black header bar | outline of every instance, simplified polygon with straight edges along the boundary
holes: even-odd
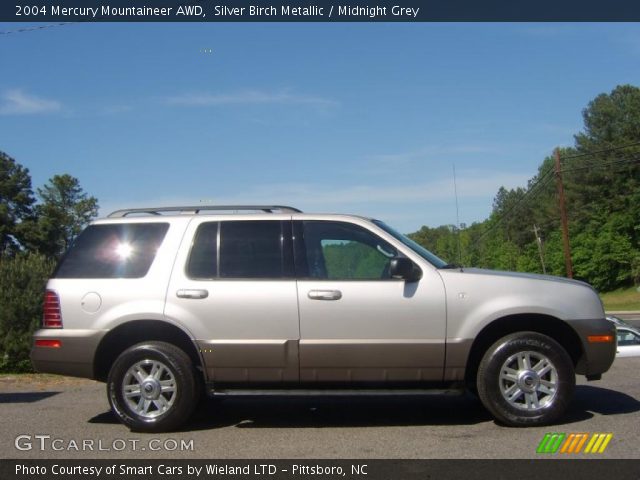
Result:
[[[327,1],[247,0],[61,0],[1,0],[0,5],[0,22],[251,22],[529,22],[592,22],[596,21],[617,22],[640,22],[640,2],[627,0],[429,0],[354,1],[344,0]]]

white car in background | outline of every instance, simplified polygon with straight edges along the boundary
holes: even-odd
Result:
[[[640,356],[640,329],[633,326],[614,316],[609,315],[605,318],[615,324],[616,328],[617,342],[617,347],[616,358],[627,357],[633,357]]]

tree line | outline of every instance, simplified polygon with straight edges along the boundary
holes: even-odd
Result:
[[[43,294],[46,282],[53,270],[57,261],[85,226],[98,214],[98,200],[84,192],[78,179],[68,174],[55,175],[43,186],[33,190],[31,177],[28,169],[18,163],[6,153],[0,151],[0,371],[31,371],[31,365],[28,357],[31,343],[31,334],[41,323]]]
[[[588,282],[603,292],[640,283],[640,88],[623,84],[607,94],[601,94],[591,101],[582,112],[584,128],[574,136],[574,147],[560,149],[561,172],[566,198],[574,277]],[[409,236],[445,259],[468,266],[553,274],[562,276],[566,274],[557,197],[557,179],[554,169],[554,157],[550,155],[542,160],[537,172],[528,182],[527,186],[509,189],[503,187],[497,192],[489,218],[461,230],[455,226],[423,227]]]

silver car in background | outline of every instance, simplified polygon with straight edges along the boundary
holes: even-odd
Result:
[[[628,357],[636,357],[640,356],[640,329],[613,315],[607,315],[606,318],[616,326],[617,344],[616,358]]]

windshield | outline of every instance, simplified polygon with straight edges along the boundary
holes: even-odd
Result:
[[[610,321],[617,325],[617,326],[624,327],[637,331],[640,330],[635,326],[628,323],[620,318],[616,316],[611,315],[607,315],[606,318]]]
[[[381,228],[408,247],[423,258],[432,264],[437,268],[442,268],[447,266],[447,263],[428,250],[406,236],[398,232],[381,221],[377,220],[372,220],[374,224]]]

